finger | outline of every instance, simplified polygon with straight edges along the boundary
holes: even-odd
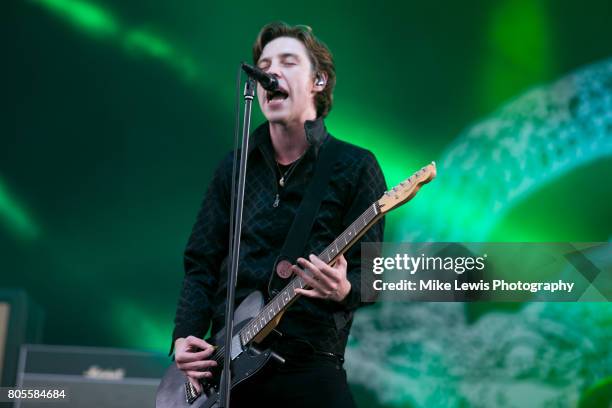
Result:
[[[307,269],[312,273],[315,280],[319,282],[318,286],[322,289],[330,289],[334,286],[333,283],[327,275],[320,271],[318,267],[309,261],[303,258],[299,258],[298,261],[303,267]]]
[[[323,261],[315,255],[311,254],[310,256],[310,260],[318,269],[326,279],[330,289],[334,289],[340,280],[339,274],[336,268],[332,267],[328,265]]]
[[[201,379],[210,378],[212,377],[212,373],[208,371],[187,371],[185,372],[187,376],[196,379]]]
[[[198,380],[194,378],[187,376],[188,381],[190,382],[195,389],[198,394],[201,394],[202,390],[202,386]]]
[[[206,350],[212,347],[214,347],[213,346],[204,340],[194,336],[188,336],[186,339],[185,345],[189,347],[196,347],[202,350]]]
[[[175,360],[179,363],[185,363],[205,360],[213,354],[214,348],[210,348],[210,349],[198,352],[181,351],[176,353]]]
[[[209,369],[218,365],[216,361],[212,360],[205,360],[203,361],[198,361],[183,363],[181,363],[177,366],[182,370],[205,371]]]
[[[312,289],[307,290],[305,289],[295,288],[295,293],[311,298],[319,298],[323,299],[324,297],[319,291]]]
[[[338,268],[336,267],[346,268],[347,264],[347,261],[343,254],[341,254],[340,257],[337,258],[336,263],[334,266],[334,267]]]
[[[314,289],[323,290],[322,286],[321,286],[320,282],[315,280],[304,271],[298,267],[294,265],[292,268],[294,272],[295,273],[303,279],[307,286],[308,286]]]

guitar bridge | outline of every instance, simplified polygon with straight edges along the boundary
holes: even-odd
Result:
[[[200,395],[195,388],[191,383],[190,381],[186,381],[185,384],[185,393],[186,401],[188,404],[192,404]]]

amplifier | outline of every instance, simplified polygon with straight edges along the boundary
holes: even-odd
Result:
[[[171,362],[170,358],[162,353],[158,353],[121,349],[40,345],[25,345],[21,348],[17,378],[17,388],[39,390],[65,390],[66,398],[54,400],[18,400],[15,404],[15,408],[29,408],[34,407],[49,408],[88,407],[113,408],[154,407],[157,387],[166,369]]]
[[[31,299],[23,289],[12,289],[0,288],[0,386],[5,387],[11,387],[15,385],[15,375],[17,370],[19,351],[22,344],[29,343],[38,343],[42,337],[43,312],[41,308],[35,303]]]

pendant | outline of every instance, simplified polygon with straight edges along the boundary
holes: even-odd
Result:
[[[279,181],[279,185],[282,187],[286,186],[285,185],[284,175]]]

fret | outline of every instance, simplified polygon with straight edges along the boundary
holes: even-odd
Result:
[[[253,326],[251,321],[250,323],[250,328],[248,334],[249,332],[249,340],[251,340],[256,336],[256,332]]]
[[[376,203],[375,203],[370,207],[359,217],[335,240],[319,255],[319,258],[328,263],[339,253],[343,252],[344,248],[356,237],[359,235],[360,230],[367,226],[375,217],[377,213]],[[363,223],[363,227],[359,229],[359,224]],[[341,244],[341,240],[344,240],[344,245]]]

